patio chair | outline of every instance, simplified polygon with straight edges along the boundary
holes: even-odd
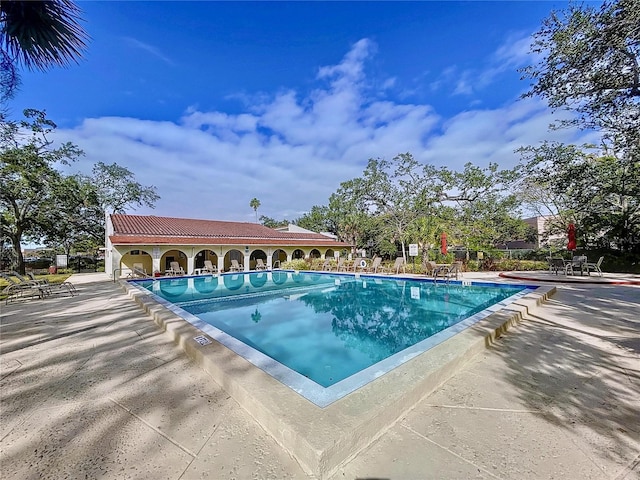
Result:
[[[0,277],[4,279],[9,283],[13,285],[21,286],[25,287],[29,285],[42,285],[43,282],[34,278],[27,279],[19,273],[11,270],[8,274],[4,273],[0,273]]]
[[[4,279],[8,284],[2,291],[2,293],[8,293],[11,289],[11,291],[15,291],[19,289],[39,289],[42,285],[39,281],[24,280],[24,281],[17,277],[14,280],[15,274],[11,271],[11,275],[1,272],[0,273],[0,278]]]
[[[323,263],[320,269],[322,271],[330,271],[332,267],[331,263],[331,259],[327,258],[326,258]]]
[[[336,271],[347,271],[347,268],[345,264],[345,260],[343,257],[339,257],[336,266]]]
[[[397,257],[394,264],[391,268],[388,269],[389,271],[387,272],[387,268],[383,269],[384,273],[390,273],[394,272],[395,270],[395,274],[399,274],[400,269],[402,268],[404,274],[405,272],[406,274],[405,262],[403,257]]]
[[[547,259],[549,267],[549,271],[550,273],[554,273],[557,275],[559,271],[565,271],[565,266],[566,262],[563,258],[555,257],[547,257]]]
[[[442,266],[438,268],[434,271],[434,281],[439,277],[447,280],[447,283],[451,278],[455,277],[456,281],[462,274],[462,262],[457,261],[448,266]]]
[[[602,257],[599,257],[598,261],[594,263],[592,262],[587,262],[583,264],[583,268],[587,271],[588,275],[590,275],[590,271],[592,270],[596,272],[602,277],[603,273],[601,269],[601,265],[604,259],[604,256],[600,256]]]
[[[217,266],[213,265],[211,260],[205,260],[204,263],[204,267],[200,271],[204,273],[208,273],[212,274],[217,273]]]
[[[171,262],[170,263],[170,268],[166,273],[169,275],[176,276],[181,275],[185,275],[185,272],[182,266],[177,261],[173,261]]]
[[[149,276],[146,271],[142,263],[134,263],[132,268],[128,275],[126,276],[131,277],[143,277],[145,278]]]
[[[356,258],[354,262],[353,263],[353,271],[356,272],[359,270],[362,272],[366,271],[367,267],[367,260],[364,258]]]
[[[574,271],[575,269],[579,270],[582,276],[584,266],[587,262],[587,256],[574,256],[570,261],[566,262],[564,267],[565,275],[570,275],[568,274],[574,275]]]
[[[244,266],[237,261],[238,260],[233,259],[231,262],[230,271],[232,271],[239,272],[244,271]]]
[[[257,260],[256,258],[256,270],[267,270],[267,266],[262,259],[258,258]]]
[[[425,269],[425,276],[434,276],[437,269],[437,265],[435,261],[426,261],[424,265]]]
[[[381,267],[382,258],[377,256],[376,256],[368,267],[366,267],[365,271],[369,273],[378,273],[378,269],[382,270]]]

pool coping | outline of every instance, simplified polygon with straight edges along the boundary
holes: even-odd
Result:
[[[519,299],[441,343],[422,353],[355,391],[323,408],[314,404],[157,302],[154,297],[125,281],[120,281],[123,288],[184,351],[219,384],[288,452],[295,458],[305,471],[319,478],[327,478],[382,434],[422,399],[451,377],[472,358],[492,343],[512,326],[518,323],[533,309],[555,294],[555,286],[539,286]]]

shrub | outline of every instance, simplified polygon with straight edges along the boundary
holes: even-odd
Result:
[[[544,270],[548,269],[548,263],[545,261],[510,259],[502,259],[500,260],[491,260],[482,266],[488,270],[495,271],[531,271]]]
[[[295,259],[293,260],[284,262],[281,264],[281,268],[285,269],[298,270],[310,270],[310,266],[305,259]]]

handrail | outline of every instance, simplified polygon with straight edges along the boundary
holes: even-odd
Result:
[[[113,270],[113,280],[114,284],[116,282],[116,278],[117,278],[115,274],[116,274],[116,271],[122,272],[122,268],[117,268]]]

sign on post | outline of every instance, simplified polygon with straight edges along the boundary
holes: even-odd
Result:
[[[409,254],[411,257],[415,257],[418,256],[418,244],[409,244]]]
[[[56,256],[56,264],[57,268],[59,268],[63,269],[68,267],[68,256],[65,254],[59,254],[57,255]]]

